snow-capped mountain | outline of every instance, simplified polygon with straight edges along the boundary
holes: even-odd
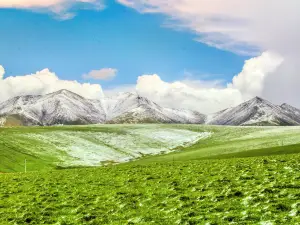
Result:
[[[122,93],[114,97],[95,100],[86,99],[74,93],[67,90],[61,90],[56,92],[41,96],[21,96],[13,98],[1,104],[0,105],[0,117],[2,125],[9,120],[15,120],[17,124],[28,125],[43,125],[66,124],[93,124],[109,122],[110,123],[121,122],[125,123],[150,122],[177,123],[204,123],[205,115],[189,110],[176,110],[162,107],[151,101],[134,93]]]
[[[45,95],[29,95],[16,97],[0,104],[0,126],[27,125],[44,125],[67,124],[87,124],[110,123],[174,123],[197,124],[228,125],[300,125],[300,110],[287,104],[275,105],[261,98],[256,97],[235,107],[229,108],[207,116],[198,112],[189,110],[165,108],[135,93],[121,93],[112,97],[94,100],[88,99],[67,90],[62,90]]]
[[[107,119],[108,123],[142,123],[149,122],[178,123],[204,123],[206,117],[202,114],[194,111],[188,110],[181,110],[166,108],[162,107],[146,98],[142,97],[135,93],[130,93],[121,93],[114,97],[98,100],[106,111]],[[97,104],[97,100],[94,100],[94,104]]]
[[[21,96],[13,98],[1,104],[0,105],[0,115],[3,117],[12,116],[21,120],[23,125],[42,125],[65,124],[81,124],[100,123],[105,122],[105,114],[103,109],[101,112],[100,108],[96,108],[93,103],[74,93],[66,90],[60,90],[60,91],[42,96]]]
[[[230,108],[224,110],[208,116],[206,122],[207,124],[222,125],[300,125],[300,117],[296,114],[300,112],[300,110],[295,109],[297,108],[290,107],[286,104],[279,106],[273,104],[268,101],[258,97],[254,98],[241,104],[236,107]]]

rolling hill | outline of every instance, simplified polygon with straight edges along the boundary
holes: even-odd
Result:
[[[105,125],[73,126],[33,127],[0,128],[0,172],[24,171],[24,160],[27,159],[27,171],[48,170],[52,168],[61,167],[100,166],[110,164],[132,162],[140,163],[178,160],[182,161],[210,157],[217,157],[226,154],[242,154],[246,152],[251,155],[262,154],[272,154],[300,152],[300,127],[246,127],[195,125],[150,124],[120,125]],[[271,148],[280,147],[279,151]],[[248,152],[256,149],[256,152]]]

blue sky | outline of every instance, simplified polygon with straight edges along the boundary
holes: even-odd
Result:
[[[225,0],[90,0],[0,0],[0,102],[15,96],[29,94],[45,94],[62,89],[68,89],[87,98],[99,98],[121,91],[133,91],[159,104],[169,107],[194,109],[201,112],[212,112],[234,106],[255,96],[260,96],[278,104],[285,102],[300,107],[298,97],[300,93],[299,84],[300,15],[299,10],[300,4],[298,0],[262,0]],[[285,89],[282,93],[277,90]]]
[[[238,55],[231,52],[220,50],[195,41],[196,36],[189,31],[178,31],[162,26],[167,18],[158,14],[141,14],[135,10],[124,6],[113,1],[107,1],[105,9],[100,11],[88,10],[80,10],[73,19],[65,20],[59,20],[48,14],[16,9],[0,9],[0,63],[6,70],[5,77],[28,74],[47,68],[56,73],[61,79],[85,82],[81,76],[92,70],[97,70],[103,68],[116,68],[118,72],[115,78],[109,81],[87,80],[92,83],[99,83],[105,88],[129,84],[135,84],[138,76],[145,74],[159,74],[162,80],[167,81],[183,80],[187,73],[192,74],[192,78],[210,80],[221,79],[230,83],[233,76],[240,72],[247,57]]]

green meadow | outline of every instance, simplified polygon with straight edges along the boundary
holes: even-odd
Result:
[[[182,125],[153,125],[112,125],[0,128],[0,224],[206,224],[261,224],[265,225],[278,224],[300,224],[300,127],[241,127]],[[25,158],[27,172],[25,173]]]

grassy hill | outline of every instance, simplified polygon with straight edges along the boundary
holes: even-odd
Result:
[[[127,162],[147,155],[160,154],[172,151],[177,147],[185,148],[200,140],[210,137],[211,132],[197,132],[186,129],[179,129],[171,126],[149,125],[101,125],[97,126],[68,126],[46,127],[24,127],[0,128],[0,147],[1,151],[0,166],[0,172],[15,172],[24,171],[24,162],[26,158],[28,171],[35,171],[48,170],[52,168],[61,167],[98,166],[109,163]]]
[[[192,160],[206,158],[220,158],[246,155],[251,156],[294,153],[300,152],[299,146],[300,142],[300,127],[237,127],[215,126],[185,125],[162,125],[154,124],[152,125],[114,125],[80,126],[33,127],[22,127],[0,128],[0,172],[19,172],[24,171],[24,161],[27,160],[27,171],[41,171],[59,167],[97,166],[107,164],[133,161],[138,158],[137,163],[158,162],[156,161]]]
[[[300,127],[243,127],[221,126],[200,126],[188,125],[180,126],[179,124],[178,128],[187,129],[198,132],[210,132],[213,134],[208,138],[200,141],[186,148],[178,148],[179,151],[177,151],[164,155],[146,157],[136,162],[140,164],[141,163],[165,161],[176,161],[195,160],[211,158],[215,159],[241,157],[251,157],[267,155],[289,154],[296,153],[300,153]]]
[[[29,173],[0,173],[0,224],[211,224],[300,224],[300,218],[300,131],[300,127],[230,127],[183,125],[100,125],[102,126],[0,128],[0,171],[5,172],[24,171],[24,159],[27,158]],[[135,155],[141,159],[117,165],[107,163],[101,167],[80,168],[53,170],[57,168],[67,168],[75,166],[85,166],[84,162],[90,163],[92,158],[103,152],[104,146],[114,157],[118,151],[123,158],[124,154]],[[70,155],[67,150],[77,154]],[[150,156],[146,153],[159,154]]]

